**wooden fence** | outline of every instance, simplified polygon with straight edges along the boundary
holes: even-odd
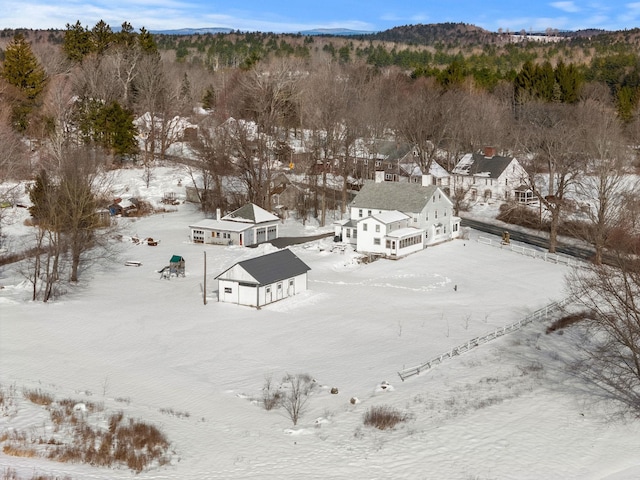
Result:
[[[478,346],[500,337],[506,334],[517,330],[534,321],[548,319],[550,315],[556,312],[575,300],[571,297],[566,299],[552,303],[536,311],[524,318],[516,322],[498,329],[488,334],[474,338],[458,346],[419,365],[403,369],[397,373],[403,382],[407,378],[424,372],[448,359],[452,358],[468,351]]]

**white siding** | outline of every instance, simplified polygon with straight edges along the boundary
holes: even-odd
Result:
[[[293,296],[307,290],[307,274],[306,273],[268,285],[256,286],[244,285],[237,281],[227,280],[219,277],[219,301],[226,302],[255,307],[261,307],[277,301],[283,299]],[[281,288],[277,288],[280,284]]]

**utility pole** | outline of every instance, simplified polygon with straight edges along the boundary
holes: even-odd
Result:
[[[203,276],[204,274],[203,287],[203,302],[205,306],[207,304],[206,291],[207,291],[206,284],[207,262],[206,264],[206,251],[202,253],[204,253],[204,269]]]

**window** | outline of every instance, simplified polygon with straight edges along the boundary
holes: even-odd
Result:
[[[370,216],[372,215],[372,211],[370,210],[369,209],[367,215]]]
[[[359,217],[362,218],[363,216],[363,210],[361,209],[359,209]]]
[[[363,231],[367,231],[368,229],[368,227],[366,223],[363,223]]]
[[[375,232],[378,233],[380,232],[380,226],[381,225],[377,224],[375,226]]]
[[[458,225],[457,223],[453,225],[453,232],[457,232],[458,230]]]
[[[435,215],[435,219],[439,218],[438,217],[438,212],[437,209],[434,213]]]
[[[346,238],[350,238],[351,234],[351,229],[347,229],[349,228],[345,229],[346,231]]]
[[[294,280],[289,280],[289,284],[290,288],[292,286],[294,286]]]
[[[380,238],[374,238],[374,242],[373,240],[374,245],[380,245],[381,243]]]
[[[224,293],[227,294],[231,294],[232,292],[232,288],[230,287],[225,287],[224,289]]]

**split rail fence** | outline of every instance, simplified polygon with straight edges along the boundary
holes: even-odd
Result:
[[[398,373],[402,381],[409,377],[422,373],[443,362],[444,360],[452,358],[490,341],[517,330],[534,321],[548,319],[550,315],[558,311],[573,302],[573,298],[569,297],[560,301],[554,302],[532,313],[526,317],[516,322],[498,329],[490,333],[483,336],[476,337],[422,364],[400,370]]]

